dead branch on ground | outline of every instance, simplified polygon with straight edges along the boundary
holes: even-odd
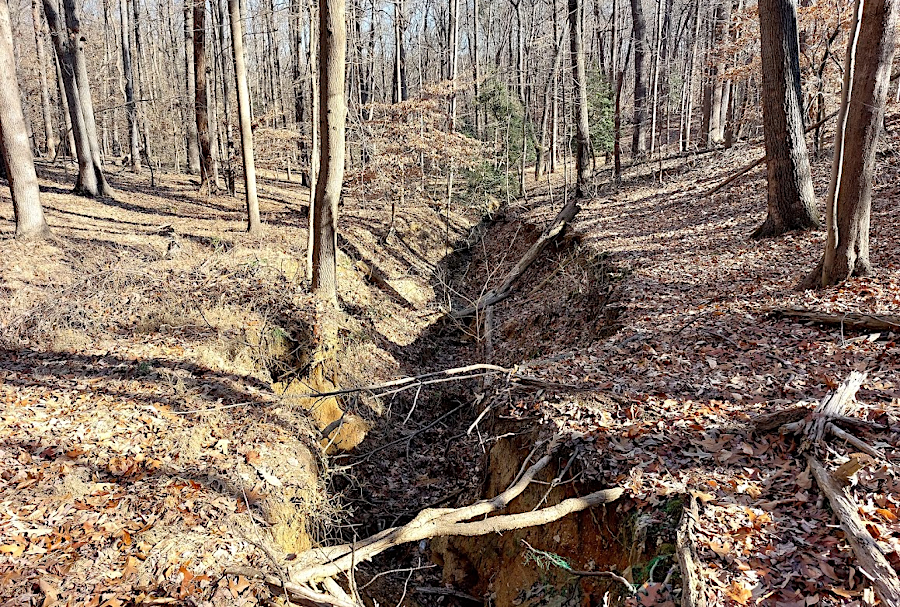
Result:
[[[693,530],[699,521],[699,512],[696,498],[691,496],[689,502],[684,508],[681,521],[676,533],[676,552],[683,582],[682,600],[681,607],[707,607],[707,597],[700,566],[700,562],[696,552],[696,536]]]
[[[895,332],[900,331],[900,316],[888,315],[878,315],[859,313],[827,313],[814,310],[794,309],[776,309],[768,310],[768,314],[789,318],[812,321],[816,323],[876,331]]]
[[[767,162],[768,156],[764,156],[746,165],[719,184],[708,190],[702,196],[703,198],[708,197],[720,191],[739,178],[756,167]],[[821,126],[839,113],[836,111],[810,126],[806,128],[805,133],[810,132]]]
[[[475,536],[546,524],[593,506],[613,502],[624,494],[624,488],[614,488],[601,490],[579,498],[569,498],[553,506],[530,512],[483,517],[506,509],[512,500],[522,493],[540,471],[548,465],[553,457],[548,453],[519,475],[506,490],[494,497],[461,508],[439,508],[423,510],[410,522],[403,526],[387,529],[359,542],[311,550],[301,557],[301,562],[290,569],[291,583],[302,584],[331,577],[348,571],[360,562],[368,561],[388,549],[401,544],[443,536]]]
[[[859,516],[859,506],[855,501],[833,477],[819,460],[811,454],[807,454],[807,459],[814,477],[820,489],[827,498],[839,520],[845,535],[861,568],[874,585],[883,604],[893,607],[900,607],[900,579]]]
[[[806,459],[819,488],[828,500],[837,517],[859,565],[873,584],[883,604],[895,607],[900,607],[900,579],[859,515],[859,506],[854,499],[844,488],[849,478],[865,465],[864,461],[871,457],[884,460],[884,454],[850,433],[840,428],[835,424],[851,418],[851,414],[856,411],[855,396],[866,376],[862,373],[854,371],[834,392],[826,397],[808,416],[781,426],[782,431],[794,432],[806,435],[802,449],[807,451]],[[834,436],[847,442],[864,453],[852,454],[850,460],[833,472],[829,472],[811,450],[822,443],[826,434]]]
[[[451,313],[450,318],[458,320],[478,314],[486,307],[497,304],[510,296],[514,284],[536,260],[547,246],[551,242],[563,232],[569,223],[580,210],[576,200],[574,199],[565,205],[548,228],[541,235],[510,271],[500,285],[481,296],[473,305]]]

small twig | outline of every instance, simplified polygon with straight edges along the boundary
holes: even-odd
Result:
[[[403,422],[403,425],[406,425],[409,421],[412,415],[415,410],[422,388],[423,384],[419,384],[411,407],[408,413]]]

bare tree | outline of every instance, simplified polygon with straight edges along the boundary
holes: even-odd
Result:
[[[127,121],[129,134],[130,161],[131,171],[136,174],[140,172],[140,145],[137,112],[134,93],[134,80],[132,68],[130,36],[128,0],[120,0],[119,4],[121,27],[121,46]]]
[[[259,207],[257,195],[254,153],[249,90],[246,70],[239,0],[228,0],[228,4],[233,50],[236,86],[238,95],[239,116],[244,174],[244,180],[248,217],[248,232],[257,233],[261,231]]]
[[[74,14],[74,6],[67,7],[67,21],[74,21],[74,29],[66,27],[61,20],[56,0],[43,0],[44,11],[49,25],[57,57],[73,134],[79,171],[74,190],[78,194],[89,196],[105,195],[110,193],[102,168],[99,155],[99,148],[96,144],[96,128],[88,129],[93,120],[93,112],[87,112],[90,91],[86,77],[86,63],[83,53],[83,40],[79,33],[80,27]],[[84,81],[82,84],[79,74],[84,74]],[[76,59],[79,54],[82,60]],[[77,67],[80,62],[81,70]]]
[[[853,276],[863,276],[872,272],[869,257],[869,234],[874,166],[877,144],[883,121],[884,109],[891,77],[891,68],[897,35],[898,0],[857,0],[853,25],[844,65],[844,83],[842,100],[835,137],[835,148],[829,192],[826,201],[826,218],[827,234],[825,252],[819,266],[802,286],[826,286],[839,283]]]
[[[20,91],[17,80],[9,8],[6,0],[0,0],[0,150],[11,190],[16,226],[16,238],[42,238],[49,234],[40,203],[38,184],[20,97]]]
[[[193,34],[194,82],[195,95],[194,100],[194,111],[197,130],[200,154],[200,191],[207,194],[212,187],[211,182],[214,178],[214,172],[208,112],[209,100],[207,85],[206,34],[205,26],[206,0],[194,0],[193,9],[193,16],[194,30]]]
[[[48,156],[54,156],[59,142],[53,127],[50,105],[50,97],[47,76],[48,67],[45,49],[45,41],[43,33],[43,22],[41,18],[40,0],[32,0],[32,14],[38,66],[41,100],[41,107],[45,137],[43,151]]]
[[[345,0],[322,0],[319,9],[319,35],[321,59],[319,68],[320,82],[320,101],[319,124],[322,137],[320,159],[320,174],[316,184],[316,196],[314,208],[313,253],[312,287],[321,299],[336,304],[337,298],[336,279],[337,229],[338,206],[343,181],[345,154],[345,125],[347,108],[345,94],[346,30],[345,19]]]
[[[753,232],[752,238],[774,237],[791,230],[809,229],[819,225],[804,134],[799,59],[796,0],[761,0],[759,5],[764,131],[768,176],[768,215],[764,223]]]
[[[186,95],[191,108],[190,115],[186,117],[187,127],[186,133],[187,140],[188,173],[200,174],[201,168],[195,108],[196,94],[195,88],[194,43],[193,0],[184,0],[184,27]]]
[[[639,157],[643,155],[646,149],[646,108],[647,86],[646,79],[648,71],[648,46],[645,22],[641,0],[630,0],[633,23],[634,69],[634,127],[632,139],[632,157]]]
[[[577,0],[568,0],[568,11],[571,57],[575,90],[574,103],[576,122],[576,162],[577,196],[582,197],[586,195],[586,188],[590,175],[590,162],[591,156],[588,114],[587,88],[583,36],[583,18],[581,2]]]

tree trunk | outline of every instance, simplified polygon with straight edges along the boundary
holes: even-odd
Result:
[[[239,0],[228,0],[228,4],[233,50],[236,86],[238,95],[239,117],[244,175],[244,180],[248,217],[248,232],[257,233],[261,231],[260,215],[256,187],[256,181],[249,90],[247,80],[240,8]]]
[[[319,33],[321,60],[319,69],[320,79],[320,130],[322,137],[320,160],[321,175],[317,181],[314,214],[314,234],[312,287],[320,299],[337,304],[336,279],[337,217],[343,179],[345,154],[345,120],[347,108],[345,97],[345,69],[346,47],[345,0],[324,0],[320,3]]]
[[[122,60],[127,120],[128,124],[131,162],[131,171],[136,174],[140,172],[140,149],[137,110],[134,95],[134,83],[131,60],[130,34],[128,0],[120,0],[121,40]]]
[[[319,91],[319,78],[317,44],[318,36],[313,35],[317,23],[316,2],[309,0],[309,57],[310,79],[310,149],[309,172],[310,187],[309,196],[308,229],[307,251],[306,262],[307,275],[311,280],[314,273],[313,261],[315,244],[315,212],[318,184],[319,162],[319,122],[320,118]]]
[[[185,46],[185,71],[187,106],[191,108],[189,115],[185,116],[187,141],[188,173],[193,174],[201,174],[201,168],[195,106],[196,100],[194,54],[194,25],[192,4],[194,0],[184,0],[184,24]]]
[[[765,145],[767,158],[768,196],[768,216],[764,223],[753,232],[752,238],[776,237],[790,230],[810,229],[819,225],[804,133],[797,25],[797,8],[795,0],[761,0],[759,8],[762,70],[762,85]]]
[[[0,0],[0,150],[10,188],[16,224],[16,238],[42,238],[50,233],[44,218],[39,197],[39,189],[21,103],[20,91],[16,77],[16,69],[12,37],[12,28],[7,0]]]
[[[194,82],[195,97],[194,102],[194,111],[198,137],[200,157],[200,193],[209,193],[212,186],[210,180],[214,179],[214,171],[212,154],[208,113],[208,104],[205,19],[205,0],[194,0],[193,8],[193,16],[194,30],[193,34]]]
[[[44,11],[49,25],[57,57],[72,129],[75,153],[78,161],[79,171],[74,190],[76,194],[90,196],[108,194],[108,187],[99,162],[93,153],[87,127],[87,122],[81,97],[81,87],[78,82],[75,55],[75,41],[68,33],[60,17],[59,9],[54,0],[43,0]]]
[[[394,3],[394,16],[393,20],[394,36],[394,56],[393,69],[392,100],[396,103],[407,100],[408,95],[405,48],[403,42],[403,4],[402,0],[396,0]]]
[[[448,71],[447,78],[450,83],[451,89],[448,112],[449,120],[448,131],[452,133],[456,130],[456,119],[457,101],[455,89],[456,84],[458,56],[459,26],[459,0],[449,0],[448,46],[449,52]]]
[[[845,87],[836,135],[835,150],[829,194],[826,204],[827,240],[822,264],[821,285],[826,286],[839,283],[852,276],[863,276],[871,271],[869,256],[869,233],[874,166],[877,144],[883,122],[884,109],[891,77],[891,66],[895,49],[899,0],[867,0],[864,4],[859,24],[851,34],[845,65]]]
[[[642,157],[646,149],[646,109],[648,60],[646,27],[641,0],[630,0],[633,23],[634,69],[634,128],[632,136],[632,158]]]
[[[548,131],[549,127],[552,105],[551,95],[554,91],[556,80],[561,67],[565,37],[567,33],[567,26],[565,26],[556,44],[552,69],[545,84],[543,99],[543,109],[539,136],[535,141],[536,154],[535,169],[535,181],[541,179],[546,169],[547,163],[547,147],[549,135]]]
[[[107,186],[101,169],[102,159],[93,106],[85,49],[86,38],[82,31],[81,25],[76,13],[75,0],[63,0],[65,19],[71,46],[76,81],[79,93],[79,99],[84,117],[85,129],[95,167],[99,171],[98,180],[99,194],[107,193]]]
[[[583,197],[587,195],[587,185],[590,178],[590,160],[591,156],[590,147],[585,60],[583,44],[583,22],[581,2],[577,0],[568,0],[568,14],[570,34],[570,44],[574,83],[574,103],[576,123],[576,196]]]
[[[39,76],[42,114],[45,138],[43,152],[48,157],[55,156],[57,147],[59,143],[56,133],[53,128],[47,73],[48,68],[43,31],[43,24],[40,14],[40,0],[32,0],[32,16],[34,29]]]

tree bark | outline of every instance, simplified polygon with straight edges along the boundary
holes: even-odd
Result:
[[[862,276],[870,273],[869,248],[869,234],[875,155],[883,120],[885,104],[891,77],[890,71],[895,49],[898,0],[867,0],[864,4],[857,34],[851,36],[845,66],[846,79],[850,84],[845,90],[846,99],[842,106],[836,133],[835,153],[829,195],[826,201],[827,223],[826,247],[822,262],[821,286],[836,284],[852,276]]]
[[[131,162],[131,171],[136,174],[140,173],[140,149],[137,110],[134,95],[134,82],[131,59],[130,34],[128,0],[120,0],[121,40],[122,60],[127,120],[128,124]]]
[[[317,50],[317,37],[313,34],[317,21],[317,10],[315,2],[310,0],[309,5],[309,58],[310,80],[310,128],[309,191],[308,232],[306,263],[307,275],[311,280],[314,273],[313,259],[315,244],[315,213],[319,166],[319,120],[320,120],[318,55]]]
[[[590,170],[591,146],[589,132],[586,73],[583,39],[583,18],[580,0],[568,0],[568,14],[570,34],[570,47],[575,91],[574,98],[574,105],[576,121],[576,197],[584,197],[587,193],[587,187],[590,176]]]
[[[194,27],[192,3],[195,0],[184,0],[185,65],[186,93],[188,104],[192,109],[189,116],[185,117],[186,124],[188,169],[189,174],[200,174],[201,168],[197,129],[195,104],[196,100],[194,55]]]
[[[257,233],[261,231],[260,215],[257,194],[249,90],[247,79],[243,41],[241,14],[239,0],[228,0],[228,4],[233,50],[236,86],[238,95],[239,119],[241,138],[245,190],[248,218],[248,232]]]
[[[646,149],[646,109],[648,60],[646,27],[641,0],[630,0],[633,25],[634,64],[634,128],[632,136],[632,158],[642,157]]]
[[[194,111],[197,130],[200,154],[200,191],[207,194],[210,190],[214,171],[212,154],[208,113],[207,69],[206,52],[205,13],[205,0],[194,0],[193,9],[194,30],[193,34],[194,82],[195,95],[194,102]]]
[[[804,132],[800,75],[796,0],[761,0],[759,8],[762,70],[762,87],[765,143],[768,175],[768,216],[764,223],[752,234],[752,238],[776,237],[788,231],[808,229],[819,226]]]
[[[12,28],[7,0],[0,0],[0,148],[13,202],[17,239],[42,238],[49,234],[40,203],[38,183],[21,103],[20,91],[16,77],[16,69],[12,37]]]
[[[347,107],[345,96],[346,29],[345,22],[345,0],[322,0],[319,9],[319,33],[321,60],[319,68],[320,80],[320,111],[319,122],[322,139],[320,158],[320,174],[316,184],[316,196],[314,209],[313,256],[312,287],[319,298],[336,305],[337,301],[336,278],[337,231],[338,204],[340,199],[343,179],[345,154],[345,123]]]

